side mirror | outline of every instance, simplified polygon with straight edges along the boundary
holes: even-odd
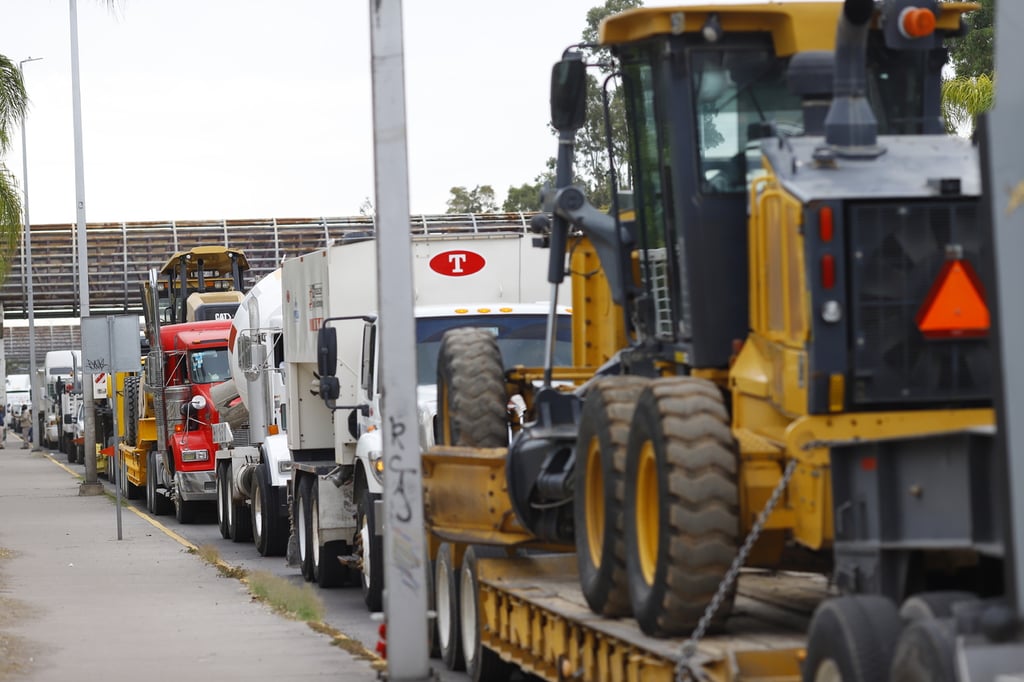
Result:
[[[550,96],[551,120],[553,127],[560,132],[574,132],[582,127],[586,118],[586,67],[581,52],[568,52],[561,61],[555,64],[552,71]]]
[[[338,400],[340,394],[340,383],[336,376],[331,376],[321,375],[319,382],[319,397],[326,402]]]
[[[321,377],[334,377],[336,372],[337,360],[337,336],[335,327],[323,326],[318,330],[317,347],[317,354],[318,372]]]

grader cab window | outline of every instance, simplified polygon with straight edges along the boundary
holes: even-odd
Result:
[[[758,172],[760,167],[760,150],[757,137],[750,135],[761,123],[773,122],[783,133],[799,136],[803,131],[801,104],[799,98],[788,91],[785,76],[785,61],[777,58],[770,49],[719,50],[694,50],[691,54],[692,82],[700,157],[701,189],[706,194],[740,193],[745,191],[748,180]]]

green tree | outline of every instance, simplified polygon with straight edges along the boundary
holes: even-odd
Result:
[[[954,67],[957,78],[973,78],[984,75],[990,78],[994,75],[994,17],[996,0],[981,0],[981,9],[966,14],[965,22],[969,28],[967,35],[953,42],[950,48],[950,62]]]
[[[632,183],[632,176],[628,161],[628,134],[626,124],[624,98],[612,73],[614,65],[607,50],[597,47],[600,23],[605,17],[643,5],[643,0],[605,0],[604,5],[589,9],[586,19],[587,24],[582,33],[582,39],[588,46],[585,50],[589,63],[598,63],[599,78],[588,72],[586,120],[576,139],[576,173],[587,190],[590,201],[597,206],[605,208],[611,206],[612,194],[610,170],[614,168],[618,187],[629,187]],[[604,101],[606,90],[608,97],[608,126],[606,126]],[[609,157],[608,131],[610,125],[612,153]]]
[[[541,210],[541,183],[532,183],[534,184],[525,183],[518,187],[510,186],[508,190],[507,196],[502,206],[502,210],[506,212],[533,212]]]
[[[547,163],[547,170],[535,178],[533,183],[525,183],[518,187],[509,186],[507,197],[502,207],[505,212],[533,212],[542,210],[542,204],[541,193],[544,186],[554,186],[554,174],[555,160],[552,156]]]
[[[451,197],[447,202],[447,213],[481,213],[496,212],[497,204],[493,188],[489,185],[479,185],[470,191],[463,187],[452,187],[450,191]]]
[[[591,202],[598,207],[607,208],[611,205],[612,193],[610,170],[613,163],[619,188],[632,186],[632,176],[628,161],[628,138],[623,97],[612,74],[613,64],[607,51],[597,47],[600,22],[607,16],[644,5],[642,0],[605,0],[604,4],[590,9],[586,16],[586,25],[582,32],[585,53],[588,63],[597,64],[599,77],[588,72],[587,80],[586,121],[576,135],[575,164],[576,182],[584,187]],[[517,188],[510,188],[506,209],[521,205],[521,199],[546,182],[553,182],[554,157],[547,160],[548,172],[537,177],[534,184],[527,183]],[[612,153],[609,157],[604,98],[607,87]]]
[[[984,74],[973,77],[959,77],[944,81],[942,85],[942,110],[948,131],[973,134],[978,115],[991,109],[994,97],[994,79]]]
[[[944,81],[942,87],[942,111],[948,132],[973,133],[977,116],[991,108],[994,94],[994,28],[993,23],[996,0],[981,0],[981,8],[966,15],[965,19],[968,29],[966,36],[952,42],[950,49],[950,62],[956,72],[953,77]]]
[[[8,170],[5,159],[10,148],[12,128],[23,120],[27,107],[28,99],[20,70],[15,63],[5,56],[0,55],[0,281],[5,278],[18,245],[21,231],[21,201],[15,178]]]

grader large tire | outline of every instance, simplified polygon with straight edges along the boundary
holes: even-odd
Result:
[[[695,627],[725,576],[737,550],[739,530],[738,513],[737,448],[731,433],[728,416],[721,393],[713,383],[693,377],[672,377],[653,380],[638,399],[628,442],[624,497],[627,580],[633,613],[644,633],[654,636],[686,635]],[[720,627],[730,613],[735,593],[735,585],[727,592],[710,625]]]
[[[581,589],[591,609],[596,613],[614,617],[631,615],[627,583],[625,545],[623,538],[623,501],[627,442],[638,395],[651,380],[642,377],[616,376],[599,379],[587,392],[578,431],[574,502],[575,540]]]
[[[437,386],[437,404],[439,429],[438,442],[444,444],[484,448],[505,447],[508,443],[507,395],[505,388],[503,363],[494,335],[484,329],[467,327],[454,329],[445,333],[439,351]]]

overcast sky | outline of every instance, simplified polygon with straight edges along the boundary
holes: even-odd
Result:
[[[373,197],[371,93],[368,0],[121,0],[113,12],[104,0],[77,0],[86,210],[88,222],[330,216],[357,215],[364,200]],[[407,0],[403,2],[411,208],[413,213],[444,213],[450,187],[490,184],[501,203],[509,186],[533,181],[556,150],[556,141],[547,129],[550,68],[566,46],[580,39],[587,11],[602,0]],[[0,0],[0,52],[16,62],[32,56],[44,59],[23,65],[31,106],[27,121],[29,204],[33,224],[70,223],[76,221],[69,0]],[[22,178],[22,140],[18,133],[4,161],[19,182]]]

